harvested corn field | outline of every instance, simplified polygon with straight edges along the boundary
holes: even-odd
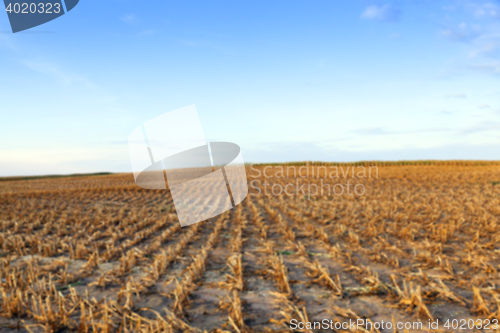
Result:
[[[402,332],[430,331],[429,322],[439,321],[439,331],[493,331],[500,316],[500,162],[432,162],[427,163],[401,163],[264,165],[247,167],[249,194],[242,204],[219,216],[184,228],[180,227],[169,192],[137,188],[130,174],[59,178],[25,179],[4,179],[0,181],[0,332],[280,332],[299,331]],[[298,326],[326,320],[330,328]],[[341,324],[358,321],[365,324],[354,327]],[[398,322],[410,325],[397,329]],[[383,321],[386,326],[373,327]]]

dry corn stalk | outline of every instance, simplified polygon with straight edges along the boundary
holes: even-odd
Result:
[[[308,260],[304,260],[304,264],[309,270],[306,274],[315,279],[310,283],[318,283],[324,285],[333,290],[336,295],[341,296],[343,293],[342,287],[340,283],[340,279],[338,275],[336,276],[337,282],[334,282],[329,273],[328,267],[323,267],[316,259],[312,262]]]

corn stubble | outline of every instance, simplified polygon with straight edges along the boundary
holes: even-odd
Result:
[[[368,302],[385,321],[419,321],[457,319],[500,319],[500,293],[498,275],[500,268],[500,164],[495,162],[448,161],[444,162],[367,163],[354,165],[308,164],[309,179],[293,173],[288,178],[276,173],[276,164],[267,170],[268,179],[259,173],[265,166],[248,168],[249,182],[255,180],[283,186],[297,181],[309,184],[361,184],[367,189],[363,196],[325,193],[308,196],[301,193],[270,195],[263,193],[252,195],[231,211],[207,221],[184,228],[180,228],[169,192],[140,190],[127,175],[116,175],[55,179],[0,181],[0,331],[21,328],[29,332],[255,332],[290,331],[290,320],[309,321],[328,318],[336,322],[361,318],[374,321],[374,313],[359,313],[359,304]],[[208,287],[220,294],[214,313],[222,314],[223,321],[206,324],[195,308],[205,300],[196,299]],[[350,171],[337,178],[328,178],[328,167],[358,168],[378,166],[378,178],[357,178]],[[211,266],[221,248],[226,254],[224,268],[214,271]],[[258,308],[264,299],[270,302],[269,308]],[[215,283],[203,284],[207,277],[215,278]],[[268,281],[261,286],[254,281]],[[150,301],[154,295],[159,301]]]

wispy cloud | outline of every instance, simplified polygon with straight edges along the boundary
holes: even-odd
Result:
[[[423,133],[444,132],[448,132],[452,130],[448,128],[433,128],[413,130],[407,131],[403,131],[387,130],[383,128],[378,127],[374,128],[367,128],[357,129],[350,132],[360,135],[374,136],[375,135],[391,135],[398,134],[396,135],[414,134]]]
[[[394,22],[398,21],[401,15],[401,11],[390,4],[386,4],[382,5],[372,5],[367,7],[360,16],[362,19],[371,20],[390,22]]]
[[[451,40],[462,42],[470,42],[477,38],[481,35],[481,26],[477,24],[469,24],[462,22],[456,26],[451,26],[441,29],[441,35]]]
[[[482,56],[497,56],[500,49],[500,24],[496,24],[488,27],[488,31],[481,33],[473,42],[473,48],[469,55],[473,58],[478,58]]]
[[[59,65],[49,61],[37,60],[30,60],[28,61],[21,61],[21,64],[34,71],[51,77],[64,86],[68,86],[73,85],[81,91],[86,91],[94,99],[98,99],[103,102],[112,102],[116,101],[117,97],[108,93],[105,89],[97,85],[89,78],[85,76],[66,69]],[[121,119],[123,115],[121,115],[115,119]]]
[[[492,2],[488,2],[480,4],[474,3],[469,4],[469,5],[475,16],[480,18],[487,17],[496,18],[500,18],[500,7],[494,3]]]
[[[377,128],[366,128],[354,130],[353,133],[360,135],[380,135],[393,134],[391,132],[379,127],[375,127]]]
[[[64,85],[68,85],[74,83],[81,83],[91,88],[95,87],[93,83],[88,79],[82,76],[76,75],[63,70],[58,66],[54,64],[49,62],[39,61],[24,61],[23,64],[29,68],[37,72],[51,76],[61,81]]]
[[[42,149],[14,149],[10,150],[0,149],[0,154],[2,157],[2,168],[0,176],[32,175],[67,174],[108,171],[119,172],[127,172],[130,168],[128,161],[122,157],[126,154],[126,146],[122,148],[111,145],[96,147],[87,147],[74,145],[70,148],[54,145],[53,147]],[[33,159],[37,161],[36,165],[32,164]]]
[[[398,39],[402,38],[402,34],[398,33],[394,33],[388,36],[393,39]]]
[[[207,40],[192,40],[180,39],[179,42],[183,45],[192,48],[205,48],[214,50],[227,54],[235,54],[234,50],[221,46],[222,44],[218,42],[214,42],[210,40],[206,39]]]
[[[17,48],[10,38],[6,35],[0,34],[0,47],[4,47],[12,50],[16,50]]]
[[[469,67],[471,69],[480,71],[489,74],[493,74],[497,75],[500,74],[500,61],[494,60],[490,60],[492,61],[471,64]]]
[[[495,143],[474,145],[469,143],[443,144],[425,148],[414,145],[402,148],[383,148],[376,150],[357,151],[325,146],[319,142],[299,142],[295,143],[270,143],[257,147],[244,149],[245,159],[251,162],[255,161],[262,162],[285,162],[301,160],[345,161],[382,160],[408,160],[431,159],[441,160],[452,159],[468,159],[495,160],[500,158],[500,145]]]
[[[455,11],[460,11],[460,22],[454,22],[452,17],[448,15],[443,20],[443,27],[440,32],[440,35],[452,41],[460,42],[468,44],[467,49],[466,64],[462,66],[462,69],[473,70],[495,75],[500,74],[500,2],[496,1],[474,0],[461,0],[456,2],[456,6]]]
[[[133,13],[129,13],[131,14],[127,14],[121,17],[121,20],[125,23],[131,25],[133,25],[139,22],[139,20],[135,14]]]
[[[148,30],[144,30],[139,33],[139,35],[144,36],[149,36],[155,34],[155,30],[150,29]]]
[[[467,95],[463,93],[455,93],[453,94],[449,94],[445,95],[446,98],[459,99],[463,99],[467,98]]]
[[[437,133],[448,133],[448,135],[456,135],[461,136],[476,133],[493,132],[498,133],[500,130],[500,122],[496,121],[486,121],[477,123],[468,126],[459,128],[447,127],[424,128],[404,131],[396,130],[389,130],[382,128],[368,128],[353,130],[352,133],[359,135],[373,136],[390,135],[396,135],[399,137],[414,134]],[[442,111],[442,113],[451,114],[449,111]],[[490,108],[487,104],[483,109]]]
[[[459,134],[464,135],[470,134],[479,133],[491,132],[498,133],[500,128],[500,122],[494,121],[483,121],[485,122],[478,123],[470,126],[459,131]]]

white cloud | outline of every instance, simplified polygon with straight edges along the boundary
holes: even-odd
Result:
[[[362,19],[382,21],[393,22],[398,21],[401,14],[401,11],[389,4],[383,5],[376,5],[368,6],[361,15]]]

